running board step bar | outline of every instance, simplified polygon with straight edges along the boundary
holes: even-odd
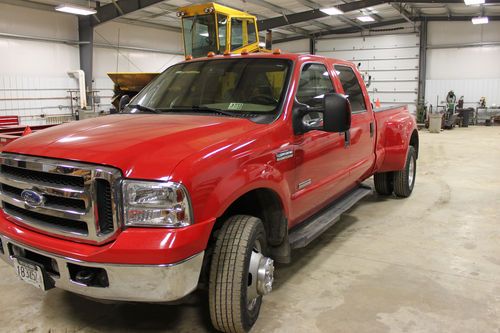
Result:
[[[339,221],[341,215],[366,196],[372,193],[372,189],[365,185],[361,185],[341,197],[325,208],[321,211],[291,230],[289,236],[290,245],[292,249],[305,247],[306,246],[338,221]]]

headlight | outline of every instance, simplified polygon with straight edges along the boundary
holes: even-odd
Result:
[[[125,226],[136,226],[169,227],[173,228],[186,226],[192,224],[192,218],[190,202],[187,192],[183,185],[172,182],[156,182],[129,180],[123,181],[124,208]]]

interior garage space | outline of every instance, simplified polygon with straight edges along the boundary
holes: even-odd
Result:
[[[500,144],[500,0],[467,0],[390,2],[375,0],[226,0],[214,3],[178,0],[68,0],[1,0],[0,5],[0,309],[0,332],[498,332],[500,328],[500,233],[496,225],[500,215]]]

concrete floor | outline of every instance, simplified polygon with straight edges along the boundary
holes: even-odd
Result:
[[[307,248],[294,253],[292,265],[278,267],[274,292],[265,299],[260,318],[252,332],[500,332],[500,127],[470,127],[434,134],[421,131],[421,149],[416,186],[413,195],[408,199],[369,197],[359,204],[338,223]],[[11,268],[0,263],[0,332],[210,332],[210,321],[203,293],[198,293],[186,304],[174,306],[138,304],[102,304],[87,300],[60,290],[53,290],[45,294],[17,280]]]

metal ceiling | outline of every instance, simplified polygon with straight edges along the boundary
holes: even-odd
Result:
[[[451,0],[436,2],[432,0],[423,0],[400,2],[389,2],[377,0],[347,0],[343,1],[309,0],[222,0],[218,3],[249,12],[257,16],[260,30],[272,29],[276,39],[290,40],[313,36],[317,37],[333,33],[348,33],[394,24],[416,22],[424,19],[431,20],[468,20],[474,16],[485,15],[494,20],[500,18],[500,0],[487,0],[483,6],[466,6],[462,0]],[[176,15],[176,11],[178,7],[196,3],[202,3],[207,1],[193,0],[104,0],[98,1],[72,0],[1,0],[5,2],[30,7],[52,10],[56,5],[68,2],[87,6],[98,7],[98,14],[93,17],[93,25],[113,20],[124,23],[149,26],[169,30],[180,30],[180,21]],[[344,11],[344,15],[330,16],[323,13],[318,9],[335,6]],[[357,16],[369,14],[375,18],[375,22],[365,23],[358,21]]]

